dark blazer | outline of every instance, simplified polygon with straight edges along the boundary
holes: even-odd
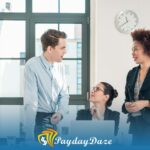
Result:
[[[128,73],[126,81],[125,92],[125,102],[131,102],[133,99],[134,101],[134,89],[138,74],[140,67],[141,66],[136,66],[138,67],[134,67],[132,70],[131,69]],[[150,67],[146,76],[142,86],[139,92],[139,100],[150,100]],[[142,109],[141,111],[143,120],[144,120],[147,125],[148,123],[150,127],[150,108],[147,107],[147,108]],[[124,103],[122,107],[122,112],[126,114],[128,113],[125,107],[125,103]],[[128,116],[128,120],[129,122],[131,118],[132,118],[130,114],[130,112]]]
[[[119,127],[120,113],[116,111],[113,111],[107,108],[106,109],[104,115],[104,120],[114,120],[115,122],[115,126],[114,135],[117,135]],[[77,116],[76,120],[92,120],[92,116],[90,110],[91,109],[86,109],[84,110],[80,110],[77,112]]]

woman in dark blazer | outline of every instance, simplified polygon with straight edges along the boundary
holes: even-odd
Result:
[[[120,115],[120,113],[116,111],[111,111],[113,110],[108,109],[112,104],[113,99],[118,96],[118,94],[116,90],[109,84],[105,82],[101,82],[98,84],[92,89],[90,97],[90,102],[94,103],[92,104],[94,105],[90,108],[92,109],[80,110],[78,111],[76,120],[114,120],[115,122],[115,127],[114,134],[117,135],[118,131]]]
[[[122,108],[123,113],[127,114],[128,112],[128,122],[130,122],[129,133],[133,134],[132,139],[132,144],[135,145],[145,145],[150,144],[150,30],[138,29],[131,33],[131,35],[133,39],[133,53],[132,51],[133,58],[137,65],[138,64],[140,65],[130,70],[127,76],[125,91],[125,97],[126,95],[125,101]]]

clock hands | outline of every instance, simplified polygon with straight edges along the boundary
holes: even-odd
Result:
[[[126,17],[126,22],[128,22],[128,20],[126,16],[125,19]]]
[[[128,20],[126,16],[125,18],[125,22],[119,26],[121,27],[128,23]]]

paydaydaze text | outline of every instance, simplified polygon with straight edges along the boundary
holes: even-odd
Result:
[[[91,137],[88,139],[80,139],[77,137],[76,137],[73,139],[64,139],[61,137],[56,137],[55,140],[54,144],[58,144],[65,145],[68,147],[72,145],[83,145],[85,147],[88,145],[112,145],[113,142],[112,139],[98,139],[95,137]]]

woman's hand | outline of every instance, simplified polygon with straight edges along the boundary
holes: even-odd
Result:
[[[133,112],[137,112],[141,110],[146,107],[149,107],[149,101],[147,100],[137,100],[139,101],[131,102],[126,102],[125,105],[126,110],[131,113]]]

